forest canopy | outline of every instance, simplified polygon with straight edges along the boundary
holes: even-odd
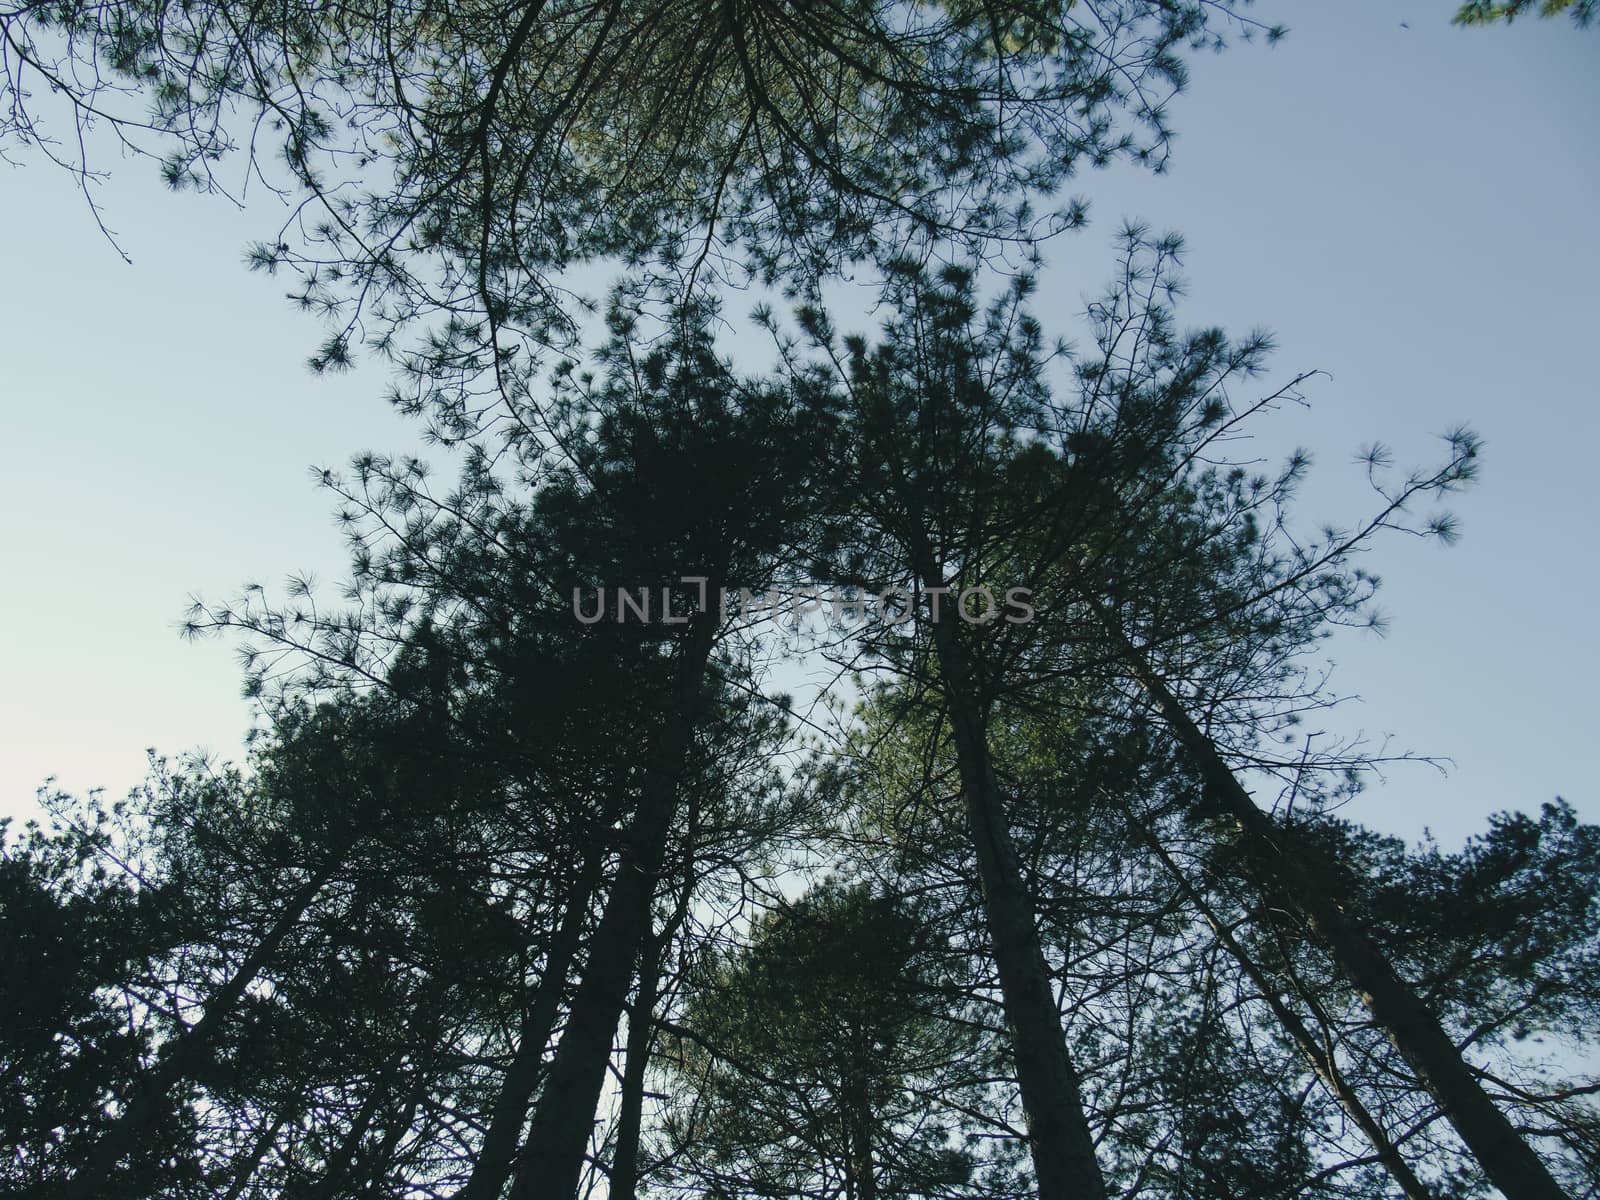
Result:
[[[239,764],[163,757],[125,800],[46,793],[47,820],[0,834],[0,1195],[23,1197],[399,1197],[1276,1198],[1578,1200],[1600,1180],[1600,1083],[1579,1050],[1600,1024],[1600,834],[1562,801],[1520,797],[1463,846],[1406,845],[1342,814],[1384,754],[1318,726],[1337,699],[1319,661],[1335,631],[1378,622],[1368,549],[1385,540],[1454,541],[1450,501],[1475,479],[1483,446],[1470,428],[1444,430],[1435,460],[1408,468],[1371,449],[1366,505],[1320,526],[1300,510],[1308,453],[1265,464],[1252,443],[1312,382],[1274,365],[1269,335],[1187,323],[1180,237],[1126,225],[1109,283],[1077,314],[1040,301],[1044,247],[1083,222],[1080,170],[1121,160],[1165,170],[1188,57],[1277,30],[1243,4],[1123,0],[695,5],[566,0],[231,4],[121,0],[0,9],[0,148],[94,178],[93,138],[48,141],[44,110],[151,156],[172,186],[222,190],[240,168],[287,203],[288,220],[249,254],[328,324],[312,366],[337,369],[363,351],[389,360],[395,400],[449,465],[364,451],[322,479],[349,543],[349,574],[335,601],[306,582],[193,607],[185,631],[234,640],[263,729]],[[764,354],[737,345],[729,306],[756,286]],[[572,282],[580,268],[608,273],[608,299],[592,311]],[[807,698],[788,685],[819,663],[829,682]],[[868,294],[868,319],[837,300],[845,281]]]

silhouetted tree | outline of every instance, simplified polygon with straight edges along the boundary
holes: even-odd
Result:
[[[54,1165],[67,1158],[84,1156],[115,1118],[102,1106],[106,1094],[127,1092],[153,1048],[148,1025],[108,1000],[108,995],[168,947],[172,927],[158,918],[163,886],[141,888],[136,878],[106,862],[123,809],[106,810],[93,800],[74,811],[66,797],[54,796],[47,803],[58,814],[52,828],[29,826],[19,838],[1,826],[0,886],[0,1121],[9,1147],[0,1178],[4,1195],[44,1195]],[[173,1112],[147,1133],[130,1171],[143,1181],[160,1180],[185,1160],[195,1131],[182,1113]]]
[[[245,632],[248,675],[272,727],[244,771],[161,770],[131,807],[10,843],[0,879],[17,960],[46,979],[52,1012],[9,986],[0,996],[19,1015],[0,1101],[19,1123],[15,1189],[25,1195],[570,1196],[605,1172],[619,1197],[687,1181],[727,1192],[844,1187],[851,1195],[1247,1195],[1382,1194],[1385,1171],[1413,1198],[1495,1185],[1513,1200],[1577,1190],[1596,1159],[1590,1083],[1463,1057],[1595,1018],[1596,843],[1565,811],[1502,821],[1460,855],[1413,854],[1327,817],[1367,761],[1357,747],[1283,751],[1276,742],[1329,698],[1303,657],[1334,626],[1368,617],[1374,584],[1355,556],[1385,528],[1449,538],[1448,517],[1407,514],[1471,478],[1476,441],[1452,434],[1444,465],[1391,483],[1371,452],[1376,511],[1353,527],[1299,536],[1290,514],[1303,456],[1272,478],[1228,461],[1228,444],[1301,381],[1246,402],[1233,395],[1261,369],[1268,340],[1176,329],[1176,242],[1128,230],[1120,279],[1090,310],[1090,350],[1049,347],[1017,278],[984,305],[981,270],[894,265],[880,338],[839,338],[813,305],[775,378],[742,376],[716,353],[709,306],[654,310],[620,293],[593,372],[562,366],[535,403],[499,410],[499,441],[470,447],[457,486],[437,494],[422,463],[368,456],[324,482],[342,498],[353,550],[348,608],[325,609],[308,583],[279,608],[253,590],[237,608],[197,609],[191,627]],[[788,773],[774,763],[790,732],[788,702],[765,694],[759,660],[779,642],[724,594],[782,594],[814,584],[900,588],[907,619],[829,633],[867,677],[842,749]],[[831,805],[840,864],[881,890],[825,888],[790,904],[763,873]],[[1283,784],[1287,811],[1266,811],[1248,789]],[[88,939],[80,963],[60,953],[67,936]]]
[[[963,1107],[984,1103],[986,1089],[979,1036],[942,990],[940,974],[949,968],[949,950],[918,920],[913,904],[857,886],[828,881],[755,923],[747,947],[711,956],[702,966],[676,1032],[670,1085],[674,1091],[662,1152],[676,1186],[696,1185],[724,1196],[840,1196],[854,1199],[971,1194],[980,1159],[961,1137]]]
[[[704,871],[672,852],[692,789],[704,825],[725,830],[737,807],[700,782],[763,750],[775,730],[750,717],[729,721],[753,689],[737,656],[717,649],[736,619],[719,602],[724,584],[762,589],[805,533],[813,476],[831,447],[828,395],[740,379],[718,358],[693,314],[681,314],[653,347],[643,348],[621,313],[602,377],[562,376],[550,405],[549,441],[528,430],[512,438],[507,453],[532,489],[526,501],[515,499],[480,455],[471,458],[461,487],[448,497],[432,497],[420,466],[363,459],[352,482],[329,479],[350,504],[361,615],[319,614],[310,606],[276,611],[253,599],[245,608],[197,613],[196,626],[241,627],[257,635],[256,670],[277,670],[287,654],[309,664],[293,686],[312,690],[368,682],[438,712],[442,726],[540,791],[532,825],[545,832],[535,862],[573,847],[575,889],[555,901],[556,931],[523,1032],[513,1045],[467,1185],[471,1195],[497,1195],[505,1186],[576,1189],[619,1023],[650,935],[652,906],[663,889],[675,894]],[[770,816],[746,804],[747,842]],[[581,614],[598,601],[604,619]]]
[[[1091,313],[1097,352],[1076,362],[1076,401],[1055,401],[1044,382],[1040,330],[1021,307],[1025,289],[1016,285],[980,316],[970,273],[948,271],[937,280],[912,269],[891,290],[893,315],[877,348],[857,339],[838,349],[824,319],[808,317],[815,340],[835,358],[854,403],[852,483],[869,515],[867,542],[842,537],[834,561],[838,578],[863,579],[863,571],[906,581],[927,597],[928,617],[911,636],[883,643],[889,660],[928,687],[949,720],[1016,1050],[1022,1097],[1032,1123],[1084,1112],[1080,1083],[1066,1051],[987,730],[1008,705],[1076,701],[1067,678],[1101,704],[1120,677],[1137,686],[1120,719],[1139,722],[1148,703],[1173,733],[1183,766],[1205,784],[1195,817],[1223,811],[1236,827],[1254,876],[1325,945],[1489,1174],[1510,1195],[1559,1196],[1551,1176],[1483,1090],[1426,1005],[1339,907],[1315,860],[1288,846],[1227,766],[1216,739],[1234,734],[1243,747],[1322,701],[1297,659],[1333,622],[1360,620],[1373,583],[1351,560],[1378,530],[1399,526],[1448,538],[1448,517],[1407,526],[1406,508],[1470,480],[1477,446],[1469,434],[1452,434],[1446,464],[1387,486],[1379,451],[1371,456],[1379,510],[1361,525],[1303,542],[1286,536],[1285,513],[1304,463],[1297,456],[1276,482],[1226,465],[1223,442],[1300,382],[1236,409],[1227,388],[1256,374],[1268,342],[1258,335],[1234,345],[1217,330],[1178,335],[1167,305],[1177,244],[1130,232],[1123,276]],[[1036,626],[958,619],[949,601],[1006,573],[1049,593]],[[1035,1154],[1062,1160],[1040,1170],[1041,1186],[1094,1171],[1086,1119],[1074,1115],[1072,1136],[1033,1137]],[[1182,679],[1200,700],[1179,701],[1169,679]],[[1352,765],[1322,759],[1299,772]],[[1208,734],[1189,713],[1203,703]]]

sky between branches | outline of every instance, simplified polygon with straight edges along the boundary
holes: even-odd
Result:
[[[1600,820],[1591,759],[1600,640],[1589,613],[1600,584],[1589,460],[1599,431],[1591,357],[1600,323],[1600,242],[1591,213],[1600,191],[1600,33],[1554,21],[1468,31],[1449,26],[1453,3],[1371,0],[1335,6],[1261,2],[1257,13],[1292,30],[1278,47],[1242,46],[1194,61],[1192,89],[1172,107],[1179,138],[1168,176],[1121,169],[1081,176],[1092,225],[1054,245],[1036,306],[1051,333],[1075,334],[1077,315],[1113,269],[1110,240],[1125,217],[1183,233],[1189,245],[1184,321],[1276,332],[1278,374],[1319,367],[1333,376],[1310,387],[1311,406],[1268,421],[1259,450],[1275,458],[1299,443],[1315,453],[1301,518],[1353,519],[1366,499],[1356,449],[1377,438],[1394,445],[1399,463],[1438,457],[1432,435],[1464,421],[1487,439],[1482,482],[1457,502],[1464,539],[1452,550],[1391,539],[1366,562],[1383,576],[1389,637],[1350,635],[1333,643],[1336,691],[1360,696],[1324,722],[1341,732],[1456,760],[1449,778],[1422,766],[1397,766],[1352,807],[1352,816],[1410,838],[1429,826],[1449,845],[1481,826],[1486,813],[1566,796],[1588,821]],[[270,586],[301,570],[336,584],[344,569],[344,546],[307,467],[338,466],[356,450],[415,451],[418,433],[384,406],[380,366],[313,379],[301,364],[318,340],[314,320],[291,310],[280,283],[244,272],[241,248],[274,226],[267,203],[239,214],[218,198],[167,195],[149,163],[124,162],[96,196],[135,264],[128,267],[102,239],[67,177],[38,166],[0,170],[0,215],[7,245],[0,298],[0,506],[0,815],[30,816],[43,778],[119,794],[142,778],[145,747],[237,757],[249,719],[230,642],[180,643],[176,625],[190,593],[226,598],[252,579]]]

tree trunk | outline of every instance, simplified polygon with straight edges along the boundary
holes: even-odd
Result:
[[[378,1079],[370,1087],[351,1128],[330,1160],[321,1181],[310,1193],[314,1200],[334,1200],[346,1183],[360,1146],[370,1130],[380,1106],[387,1097],[393,1078],[403,1058],[403,1052],[393,1057],[383,1068]]]
[[[859,1086],[855,1089],[857,1094],[849,1105],[850,1137],[850,1170],[855,1181],[854,1196],[859,1200],[877,1200],[876,1167],[873,1149],[874,1122],[870,1102],[861,1094],[865,1089]]]
[[[639,1143],[642,1127],[645,1074],[655,1030],[654,1011],[658,996],[662,955],[669,935],[665,930],[659,939],[650,939],[640,961],[638,987],[628,1021],[628,1036],[617,1128],[617,1140],[608,1193],[610,1200],[636,1200],[639,1175]]]
[[[390,1100],[401,1077],[407,1057],[411,1056],[414,1074],[419,1080],[425,1077],[420,1064],[438,1028],[437,1006],[442,985],[436,978],[426,986],[422,995],[415,1001],[400,1042],[369,1089],[360,1109],[339,1149],[329,1161],[319,1184],[308,1193],[315,1200],[333,1200],[342,1195],[353,1195],[356,1189],[352,1179],[360,1148],[376,1123],[380,1111]],[[392,1121],[372,1161],[374,1171],[382,1171],[399,1137]]]
[[[372,1167],[362,1192],[364,1200],[377,1200],[393,1193],[388,1191],[385,1185],[393,1157],[402,1139],[412,1129],[417,1110],[423,1101],[428,1085],[428,1077],[420,1064],[416,1064],[410,1089],[399,1111],[387,1125],[383,1140],[373,1158]]]
[[[1398,1149],[1339,1068],[1331,1051],[1323,1046],[1283,999],[1278,989],[1249,955],[1159,842],[1155,834],[1124,806],[1128,819],[1189,900],[1197,908],[1219,940],[1253,982],[1283,1029],[1290,1035],[1305,1058],[1368,1139],[1374,1151],[1409,1200],[1437,1200],[1411,1169]]]
[[[677,809],[679,785],[694,727],[706,667],[715,638],[716,614],[704,612],[693,618],[684,646],[667,721],[654,744],[639,803],[618,866],[617,875],[591,943],[590,954],[541,1097],[517,1171],[512,1200],[568,1200],[576,1193],[616,1032],[648,924],[648,908]]]
[[[640,1173],[639,1147],[642,1128],[645,1073],[652,1053],[656,1026],[655,1014],[665,956],[688,914],[695,880],[690,857],[698,821],[698,803],[691,799],[688,821],[689,833],[680,892],[672,916],[654,937],[647,938],[640,959],[638,991],[629,1018],[629,1029],[617,1131],[617,1145],[608,1188],[609,1200],[636,1200]]]
[[[1218,752],[1145,658],[1120,631],[1111,626],[1131,668],[1198,769],[1213,798],[1236,824],[1248,862],[1276,901],[1300,916],[1328,951],[1372,1015],[1436,1101],[1493,1184],[1510,1200],[1569,1200],[1541,1160],[1489,1098],[1432,1011],[1396,973],[1362,928],[1348,917],[1331,894],[1314,862],[1296,853],[1274,822],[1257,806]]]
[[[456,1200],[498,1200],[514,1166],[518,1144],[533,1094],[544,1067],[544,1056],[559,1013],[560,1003],[579,944],[588,908],[600,876],[601,854],[590,853],[574,882],[558,932],[549,949],[534,997],[519,1030],[518,1044],[495,1103],[490,1125],[467,1183],[456,1194]]]
[[[1072,1064],[1035,921],[1035,915],[1008,826],[1003,796],[993,772],[984,722],[977,703],[966,655],[947,622],[933,621],[932,626],[956,750],[970,832],[975,848],[987,924],[999,977],[1041,1200],[1104,1200],[1107,1193],[1085,1114],[1078,1076]]]
[[[283,1127],[290,1119],[289,1112],[278,1112],[269,1123],[265,1123],[244,1161],[235,1170],[232,1182],[222,1200],[238,1200],[253,1177]]]

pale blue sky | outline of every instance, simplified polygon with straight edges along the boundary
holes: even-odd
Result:
[[[1398,768],[1357,805],[1356,816],[1409,837],[1429,825],[1454,842],[1499,807],[1531,807],[1561,792],[1592,821],[1600,812],[1590,761],[1600,644],[1588,611],[1598,582],[1592,477],[1600,244],[1593,219],[1600,190],[1600,33],[1547,21],[1473,32],[1450,28],[1448,0],[1257,5],[1292,30],[1278,48],[1242,47],[1195,62],[1192,91],[1172,107],[1180,138],[1168,177],[1123,170],[1083,176],[1093,228],[1058,247],[1042,288],[1041,314],[1063,332],[1112,267],[1108,239],[1125,215],[1183,232],[1189,242],[1189,321],[1275,330],[1280,371],[1323,368],[1310,411],[1282,414],[1263,448],[1312,447],[1319,465],[1302,511],[1336,518],[1361,511],[1357,446],[1381,437],[1405,459],[1435,456],[1431,435],[1464,420],[1487,439],[1482,483],[1458,502],[1464,540],[1452,550],[1397,541],[1374,554],[1393,628],[1389,638],[1347,637],[1334,645],[1341,690],[1362,697],[1339,721],[1458,763],[1447,780],[1422,767]],[[66,177],[38,168],[0,171],[0,215],[7,235],[0,303],[0,501],[7,516],[0,544],[0,813],[28,814],[43,776],[120,793],[140,779],[145,746],[236,754],[249,716],[229,643],[181,644],[175,629],[190,592],[219,598],[304,568],[337,580],[345,558],[325,497],[307,478],[310,464],[340,465],[355,449],[414,450],[416,432],[385,409],[378,372],[314,379],[300,366],[318,331],[282,299],[283,285],[244,273],[241,246],[274,225],[266,207],[239,215],[220,200],[165,194],[149,165],[128,161],[98,195],[135,264],[126,267],[102,241]]]

